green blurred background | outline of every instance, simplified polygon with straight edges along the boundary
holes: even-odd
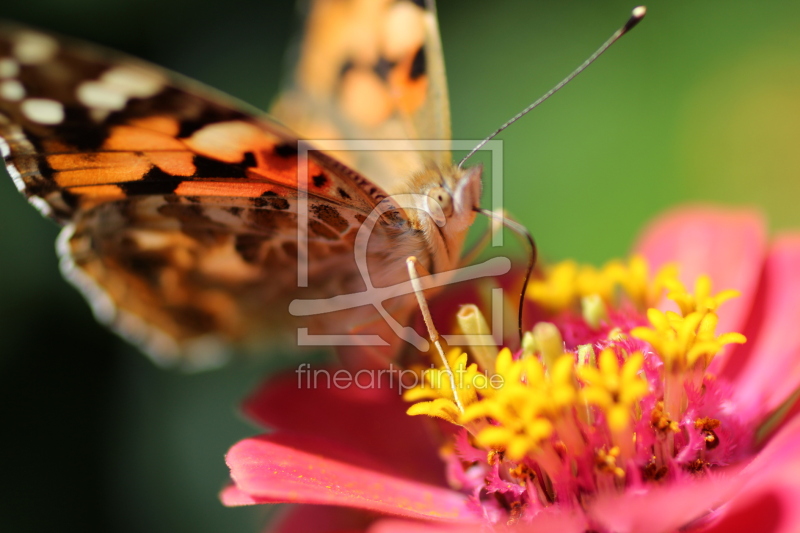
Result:
[[[506,207],[533,231],[545,256],[555,259],[569,256],[596,262],[625,253],[643,223],[662,209],[688,199],[755,205],[767,212],[774,228],[800,227],[800,2],[653,0],[646,20],[570,87],[504,134]],[[237,402],[275,363],[240,362],[217,372],[191,375],[162,371],[95,323],[82,299],[59,277],[53,247],[57,229],[27,205],[7,178],[0,181],[0,488],[0,528],[5,532],[59,531],[184,532],[257,531],[268,509],[223,509],[215,495],[227,477],[222,455],[233,442],[256,431],[235,415]],[[264,108],[277,91],[283,55],[295,25],[293,3],[246,0],[29,0],[3,3],[0,15],[121,49],[213,85]],[[481,138],[548,89],[584,59],[626,18],[633,4],[626,1],[441,0],[439,10],[452,101],[454,137]]]

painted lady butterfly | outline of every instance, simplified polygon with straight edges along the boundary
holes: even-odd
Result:
[[[260,341],[287,327],[287,303],[298,296],[323,297],[360,291],[365,287],[354,259],[356,234],[370,212],[397,193],[415,193],[424,199],[415,210],[390,205],[371,235],[365,254],[375,287],[407,280],[406,257],[415,255],[430,272],[445,272],[456,267],[481,194],[480,168],[462,170],[452,164],[449,151],[299,151],[299,135],[309,139],[449,140],[449,107],[442,53],[432,0],[314,1],[308,16],[298,64],[269,116],[174,74],[124,56],[15,25],[0,25],[0,148],[16,186],[35,207],[64,226],[57,245],[63,272],[86,296],[98,318],[161,361],[183,360],[203,365],[230,345]],[[367,317],[352,313],[322,316],[316,331],[353,327]],[[307,201],[307,245],[299,246],[297,226]],[[298,261],[308,259],[307,289],[297,289]],[[412,296],[393,305],[400,314],[413,308]],[[430,215],[444,216],[447,224],[437,225]]]

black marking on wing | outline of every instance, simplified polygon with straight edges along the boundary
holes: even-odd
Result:
[[[196,119],[198,120],[185,120],[180,122],[179,131],[177,137],[180,138],[190,138],[193,134],[210,123],[207,121]]]
[[[311,206],[311,210],[315,216],[328,225],[341,233],[345,231],[349,226],[348,222],[342,217],[337,209],[329,205],[323,204],[316,204]]]
[[[326,184],[328,180],[326,176],[324,174],[320,174],[312,177],[312,179],[314,186],[318,188],[322,187]]]
[[[167,87],[158,94],[149,98],[129,100],[127,105],[122,112],[126,118],[149,117],[155,115],[164,115],[177,117],[180,125],[178,137],[183,138],[189,137],[200,129],[213,123],[247,119],[247,115],[237,110],[221,105],[174,87]]]
[[[254,210],[251,214],[251,221],[260,231],[260,233],[266,237],[270,237],[281,227],[285,227],[296,222],[296,216],[292,213],[276,210],[263,209],[259,210]]]
[[[25,157],[30,157],[35,159],[35,169],[42,178],[36,178],[26,183],[25,194],[28,196],[38,196],[43,198],[60,189],[54,180],[55,172],[48,162],[42,148],[41,144],[36,136],[26,132],[26,138],[33,146],[36,151],[36,155],[26,155]],[[23,156],[17,156],[12,152],[7,160],[16,166],[15,159],[18,157],[22,160]]]
[[[99,150],[109,135],[110,130],[109,125],[116,120],[116,113],[109,116],[103,124],[98,125],[90,118],[88,108],[76,106],[65,106],[65,117],[63,122],[53,128],[57,139],[83,152],[90,152]]]
[[[254,152],[247,152],[244,154],[244,158],[241,164],[247,168],[257,167],[258,165],[255,156]]]
[[[274,191],[267,191],[261,195],[261,197],[254,199],[254,206],[260,208],[265,208],[263,207],[279,210],[287,210],[290,206],[288,201],[284,198],[279,197]]]
[[[426,74],[426,67],[427,69],[426,60],[425,48],[423,44],[418,50],[413,58],[409,75],[411,80],[416,80],[420,78]]]
[[[65,204],[69,207],[73,209],[77,208],[79,204],[79,197],[68,190],[64,189],[60,193],[63,200]]]
[[[158,286],[160,283],[160,275],[163,269],[169,265],[169,261],[163,253],[154,253],[141,250],[135,241],[128,237],[124,237],[120,243],[120,252],[118,259],[125,269],[136,274],[145,279],[151,286]]]
[[[200,178],[246,178],[246,167],[241,164],[231,164],[196,154],[193,158],[193,162],[196,167],[196,171],[193,177]]]
[[[341,80],[345,77],[348,72],[355,67],[355,62],[351,59],[347,59],[341,66],[338,75],[338,79]]]
[[[386,81],[388,80],[389,75],[396,64],[396,62],[391,61],[382,56],[381,56],[376,64],[372,68],[375,73],[381,80]]]
[[[298,150],[296,144],[284,143],[275,145],[273,150],[276,155],[283,158],[289,158],[298,155]]]
[[[240,234],[235,237],[235,249],[245,262],[253,264],[258,264],[261,253],[261,249],[265,239],[264,235]]]
[[[139,180],[120,183],[119,186],[125,194],[130,196],[143,195],[162,195],[174,193],[177,188],[184,180],[176,177],[165,172],[155,165]]]

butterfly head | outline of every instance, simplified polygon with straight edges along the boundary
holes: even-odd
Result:
[[[429,169],[415,177],[412,189],[417,196],[415,212],[409,214],[412,226],[423,233],[431,249],[451,261],[457,261],[466,233],[476,216],[475,209],[479,207],[482,189],[482,167],[478,166],[464,169],[453,167]],[[452,250],[454,257],[449,257]]]

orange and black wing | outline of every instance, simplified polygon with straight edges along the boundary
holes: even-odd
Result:
[[[343,287],[353,272],[352,247],[359,225],[386,193],[346,166],[316,151],[305,155],[295,136],[276,122],[228,98],[145,63],[15,25],[0,25],[0,149],[17,188],[43,213],[66,225],[58,242],[63,271],[86,295],[99,318],[162,361],[180,359],[196,365],[210,364],[231,344],[250,342],[286,325],[286,300],[297,293],[298,233],[298,203],[308,205],[307,246],[309,286],[324,295],[334,282]]]
[[[271,113],[308,139],[384,140],[393,141],[390,148],[381,150],[378,144],[367,150],[334,152],[335,156],[374,180],[391,193],[404,192],[411,176],[430,167],[444,167],[451,163],[449,143],[451,137],[448,92],[434,0],[310,0],[295,68],[284,91],[275,103]],[[415,144],[417,140],[440,140],[438,149]]]

